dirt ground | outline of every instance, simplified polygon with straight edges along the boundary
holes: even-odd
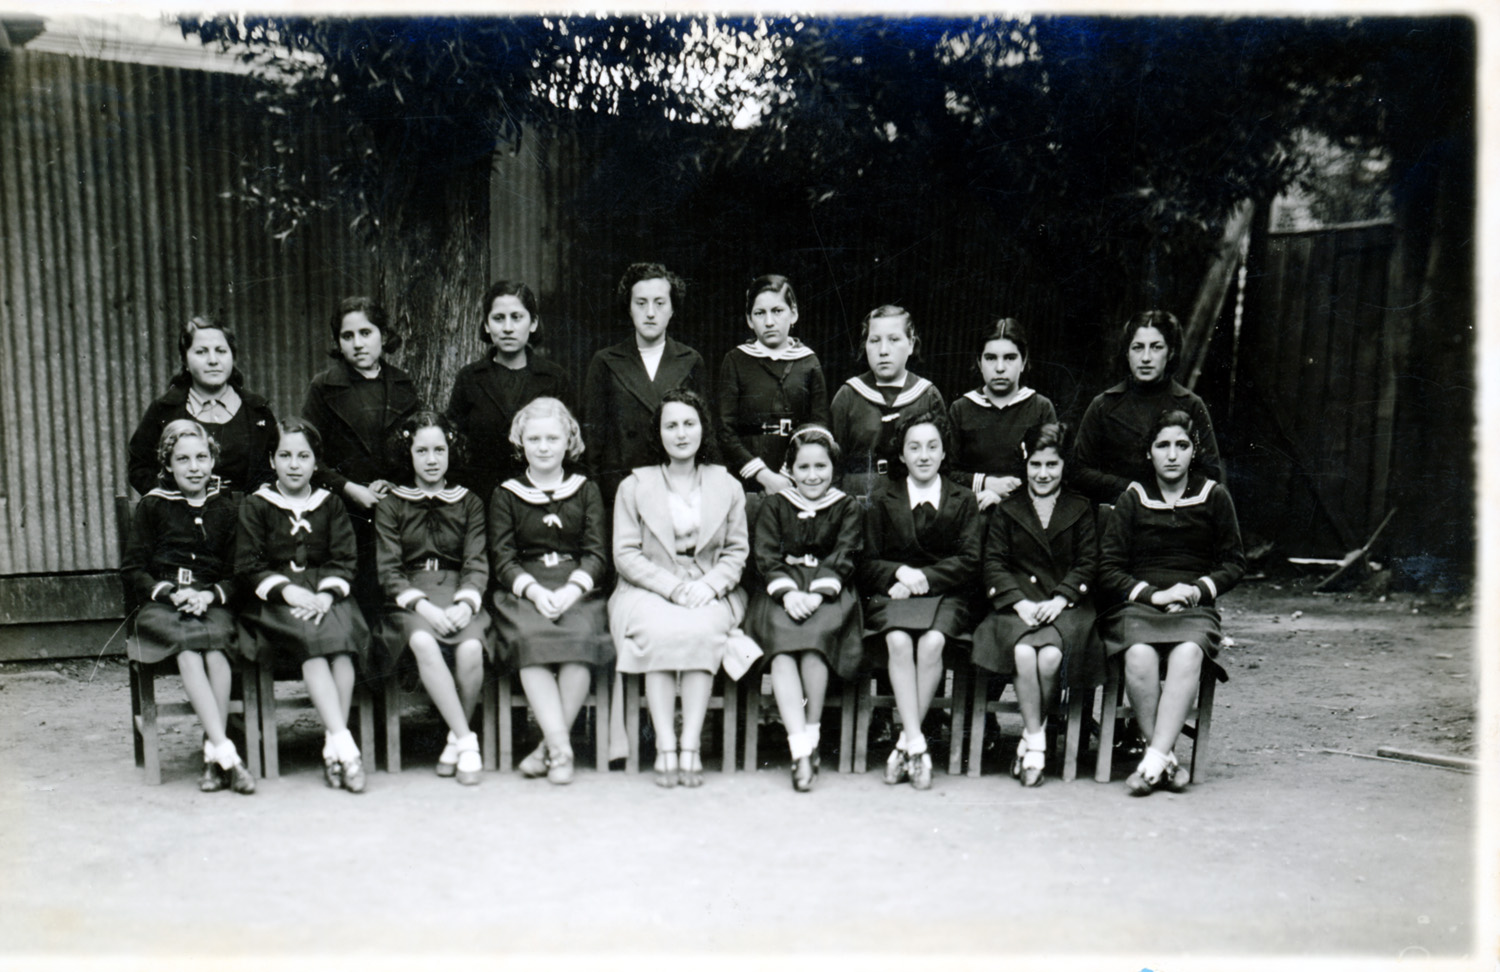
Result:
[[[702,790],[659,790],[650,776],[582,770],[569,788],[497,773],[470,789],[434,776],[436,725],[408,730],[404,773],[372,773],[366,795],[325,790],[317,762],[322,735],[308,717],[283,713],[283,776],[248,798],[196,790],[199,732],[187,721],[165,735],[164,786],[148,787],[132,761],[126,669],[118,661],[0,665],[0,962],[54,954],[399,956],[410,953],[849,953],[1130,955],[1159,969],[1206,957],[1357,956],[1379,959],[1474,956],[1478,776],[1428,766],[1320,753],[1324,749],[1373,754],[1380,745],[1465,757],[1475,754],[1478,675],[1470,607],[1401,595],[1314,597],[1296,582],[1245,583],[1225,604],[1230,682],[1219,690],[1208,778],[1182,795],[1125,796],[1121,763],[1111,785],[1094,783],[1092,751],[1083,753],[1078,781],[1025,790],[1003,773],[1000,749],[993,750],[981,780],[936,775],[932,792],[882,785],[877,771],[849,777],[825,770],[812,795],[791,792],[779,728],[765,729],[761,751],[777,759],[772,769],[726,776],[711,771]]]

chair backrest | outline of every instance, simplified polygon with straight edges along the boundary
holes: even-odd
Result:
[[[118,548],[122,562],[130,543],[135,504],[129,495],[123,492],[117,492],[114,498]],[[135,593],[128,582],[122,582],[124,607],[127,615],[137,607]]]

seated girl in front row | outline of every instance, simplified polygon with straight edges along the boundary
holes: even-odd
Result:
[[[903,730],[885,766],[885,782],[893,785],[907,779],[919,790],[931,787],[931,763],[921,726],[945,672],[943,653],[947,640],[965,635],[969,629],[970,589],[980,569],[981,525],[975,493],[939,477],[949,431],[944,416],[937,412],[914,415],[899,427],[900,464],[890,463],[900,478],[884,480],[872,495],[865,519],[865,544],[858,579],[867,596],[865,620],[867,635],[883,637],[889,653],[888,672]]]
[[[786,469],[796,488],[783,490],[766,500],[756,521],[753,548],[757,569],[767,585],[755,594],[746,617],[745,630],[770,659],[774,695],[788,733],[794,788],[801,793],[810,790],[818,765],[819,723],[831,665],[844,680],[854,677],[862,657],[862,616],[852,577],[862,542],[862,517],[859,502],[831,485],[841,451],[826,427],[805,424],[793,432],[786,451]]]
[[[527,701],[543,734],[543,743],[521,761],[519,768],[525,777],[546,777],[554,785],[572,782],[574,770],[570,733],[589,691],[593,669],[599,672],[615,658],[604,602],[598,588],[607,571],[607,531],[601,492],[595,483],[563,465],[578,460],[584,448],[579,425],[560,399],[541,396],[516,412],[508,437],[527,462],[526,472],[497,486],[489,503],[489,546],[497,587],[493,602],[505,663],[518,669]]]
[[[228,491],[221,491],[213,470],[219,446],[197,421],[180,418],[166,424],[158,441],[159,484],[142,498],[133,517],[131,537],[120,568],[124,581],[143,604],[133,619],[132,660],[150,664],[175,656],[187,695],[205,731],[204,768],[199,789],[210,793],[228,787],[243,795],[255,792],[255,781],[225,733],[232,673],[228,656],[235,631],[228,603],[232,596],[236,506]]]
[[[1126,783],[1129,794],[1144,797],[1158,787],[1180,793],[1190,783],[1190,771],[1178,763],[1173,748],[1198,690],[1202,668],[1207,663],[1221,680],[1226,677],[1215,660],[1222,638],[1217,600],[1240,580],[1246,567],[1234,505],[1226,488],[1194,467],[1199,452],[1195,438],[1211,430],[1197,428],[1188,411],[1164,410],[1151,426],[1145,452],[1155,471],[1150,483],[1133,482],[1122,492],[1112,513],[1106,518],[1100,553],[1099,582],[1124,600],[1101,615],[1098,626],[1109,656],[1123,652],[1125,688],[1148,750]]]
[[[241,650],[253,659],[263,652],[285,652],[299,661],[310,699],[325,727],[325,783],[357,793],[365,791],[366,779],[359,751],[347,727],[355,676],[355,655],[363,665],[370,634],[360,611],[350,596],[357,556],[354,532],[342,500],[327,490],[310,486],[320,440],[317,430],[305,420],[278,422],[278,440],[271,460],[277,482],[262,486],[242,503],[237,539],[236,574],[251,592],[241,612]]]
[[[483,593],[488,583],[484,507],[478,498],[464,486],[448,487],[446,476],[456,448],[457,432],[447,418],[425,409],[404,420],[394,436],[398,451],[405,451],[413,468],[414,486],[395,486],[375,509],[376,559],[379,580],[388,602],[380,633],[392,663],[409,647],[415,657],[422,683],[450,730],[436,768],[438,776],[455,777],[461,785],[478,784],[482,767],[477,734],[470,730],[470,720],[478,702],[483,679],[484,648],[490,637],[490,620],[482,608]]]

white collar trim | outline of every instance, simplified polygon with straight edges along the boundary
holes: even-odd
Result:
[[[1143,507],[1156,510],[1169,510],[1181,507],[1199,505],[1206,502],[1211,491],[1216,483],[1211,479],[1205,479],[1198,491],[1190,495],[1186,493],[1174,504],[1169,503],[1164,500],[1150,496],[1144,486],[1137,482],[1131,482],[1128,489],[1135,492],[1138,500]]]
[[[502,486],[524,501],[533,505],[544,505],[550,501],[568,499],[579,491],[587,481],[586,477],[578,473],[574,473],[565,478],[562,483],[551,491],[543,490],[530,483],[528,476],[526,483],[516,478],[506,480]]]
[[[157,487],[150,490],[146,495],[177,502],[189,502],[180,490]],[[221,491],[221,479],[216,476],[211,476],[205,488],[204,502],[218,495]]]
[[[1035,390],[1030,387],[1023,387],[1018,391],[1013,399],[1004,406],[997,406],[984,394],[982,389],[971,390],[965,393],[963,397],[982,407],[988,408],[1001,409],[1016,405],[1035,394]]]
[[[777,361],[793,361],[813,355],[813,351],[796,338],[791,338],[780,349],[769,349],[757,340],[752,340],[739,345],[737,349],[752,357],[761,358]]]
[[[254,494],[282,510],[299,514],[309,512],[317,508],[332,495],[328,490],[320,488],[313,489],[307,499],[299,502],[291,499],[284,494],[273,484],[263,484]]]
[[[884,396],[878,389],[865,382],[862,376],[851,377],[845,383],[862,397],[882,408],[902,408],[920,398],[933,385],[930,381],[908,372],[907,379],[911,383],[900,392],[887,407]]]
[[[790,487],[779,492],[780,496],[796,509],[809,513],[815,513],[830,507],[846,496],[844,492],[835,487],[831,487],[818,501],[811,501],[807,499],[794,487]]]
[[[918,487],[914,480],[908,476],[906,480],[907,492],[910,508],[914,510],[923,503],[930,503],[935,510],[940,508],[942,497],[942,476],[935,478],[931,484],[925,487]]]
[[[411,501],[418,501],[426,499],[438,499],[445,503],[451,504],[460,501],[469,491],[466,487],[459,485],[450,486],[436,493],[428,493],[419,488],[401,485],[393,487],[391,492],[400,498]]]

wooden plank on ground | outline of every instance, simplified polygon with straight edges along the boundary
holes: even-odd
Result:
[[[100,573],[0,577],[0,626],[9,625],[98,620],[123,617],[123,596],[120,576],[114,572]]]

